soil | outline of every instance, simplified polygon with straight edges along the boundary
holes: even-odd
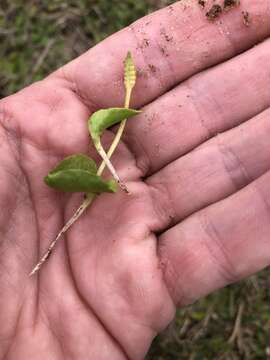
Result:
[[[167,42],[171,42],[173,39],[173,37],[167,34],[165,29],[163,27],[160,31],[160,34],[164,37]]]
[[[198,0],[198,4],[203,8],[205,8],[206,4],[206,1],[204,0]]]
[[[217,4],[214,4],[206,14],[206,18],[207,16],[208,20],[213,21],[218,18],[219,18],[222,13],[222,11],[223,11],[221,6]]]
[[[207,17],[209,21],[213,21],[220,17],[223,12],[225,12],[229,11],[234,8],[238,7],[240,4],[240,0],[224,0],[223,7],[221,5],[215,4],[214,4],[206,14],[206,18]],[[242,15],[244,24],[247,26],[251,25],[250,24],[250,14],[246,11],[242,11]],[[198,0],[198,4],[202,7],[206,6],[206,1],[202,0]]]
[[[168,57],[169,55],[168,51],[167,51],[166,47],[164,47],[160,46],[160,50],[163,56]]]
[[[231,10],[231,9],[239,6],[240,4],[240,0],[224,0],[224,10],[227,11]]]
[[[149,39],[145,38],[143,40],[143,47],[148,47],[150,43]]]
[[[250,15],[248,11],[242,11],[243,21],[245,26],[249,27],[250,26],[251,20]]]
[[[148,66],[150,70],[152,73],[156,73],[157,69],[156,68],[153,64],[149,64]]]

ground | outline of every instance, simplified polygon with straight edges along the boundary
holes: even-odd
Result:
[[[110,34],[132,22],[136,19],[156,9],[173,2],[164,0],[157,1],[129,0],[122,1],[114,0],[65,0],[52,0],[45,2],[38,0],[33,0],[26,2],[19,0],[0,0],[0,98],[16,91],[28,84],[43,77],[50,72],[83,52]],[[228,287],[211,295],[192,306],[178,311],[175,323],[156,339],[152,347],[148,358],[152,360],[199,359],[263,359],[270,358],[270,342],[269,338],[270,328],[270,286],[269,269],[254,277],[236,285]]]

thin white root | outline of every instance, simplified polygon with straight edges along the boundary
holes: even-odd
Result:
[[[117,173],[108,156],[100,143],[99,144],[97,147],[97,150],[102,158],[105,164],[108,168],[110,171],[112,175],[119,185],[120,188],[127,193],[130,194],[130,192],[127,187],[125,183],[120,179]]]
[[[76,211],[72,217],[65,225],[58,234],[56,238],[53,240],[45,253],[40,259],[39,261],[30,273],[29,276],[31,276],[38,272],[46,261],[47,261],[56,245],[59,240],[69,229],[80,217],[88,207],[94,199],[94,194],[93,196],[92,194],[87,196],[87,197]]]

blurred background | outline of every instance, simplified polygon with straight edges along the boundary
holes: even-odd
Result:
[[[58,0],[39,1],[0,0],[0,98],[8,95],[37,80],[41,79],[49,73],[96,44],[110,34],[124,27],[139,18],[157,9],[172,3],[174,1],[158,0],[101,0],[97,1],[85,0],[70,1]],[[154,341],[148,359],[154,360],[199,359],[270,359],[270,270],[265,271],[245,281],[217,292],[189,307],[179,310],[175,321],[167,330]]]

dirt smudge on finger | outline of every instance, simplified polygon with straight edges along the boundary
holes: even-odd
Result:
[[[222,12],[223,11],[221,6],[217,4],[214,4],[206,14],[206,18],[207,16],[208,20],[213,21],[221,16]]]
[[[234,8],[239,6],[240,4],[240,0],[224,0],[224,11],[228,11]]]

